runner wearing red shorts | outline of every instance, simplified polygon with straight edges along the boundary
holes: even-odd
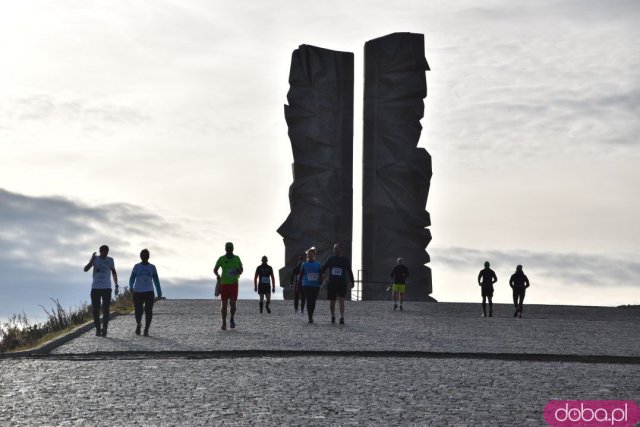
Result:
[[[220,283],[221,310],[222,322],[221,330],[226,330],[227,307],[230,305],[230,327],[235,329],[235,322],[234,318],[236,311],[236,303],[238,295],[238,279],[243,271],[242,263],[239,257],[233,254],[234,247],[232,242],[225,243],[225,254],[218,259],[216,263],[213,271]],[[223,270],[221,275],[217,272],[220,268]]]

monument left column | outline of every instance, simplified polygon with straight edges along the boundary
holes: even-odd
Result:
[[[324,262],[331,254],[334,242],[341,242],[343,255],[351,259],[352,246],[353,172],[353,104],[354,58],[353,53],[335,51],[308,45],[302,45],[292,53],[289,81],[290,86],[284,111],[293,153],[293,182],[289,190],[289,197],[291,213],[277,231],[283,238],[285,246],[285,265],[279,273],[285,299],[292,299],[292,291],[288,287],[298,256],[311,246],[317,247],[317,261]]]

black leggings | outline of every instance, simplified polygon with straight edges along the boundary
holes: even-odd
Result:
[[[133,292],[133,299],[135,310],[135,317],[137,324],[141,324],[143,309],[145,314],[145,329],[149,329],[148,328],[151,322],[153,313],[152,313],[154,301],[154,291],[150,291],[146,292]]]
[[[106,330],[107,329],[110,318],[111,288],[106,289],[92,289],[90,294],[95,328],[99,331],[101,330],[100,317],[100,308],[102,304],[103,318],[103,323],[102,328]]]
[[[305,305],[305,297],[301,287],[294,287],[294,308],[297,312],[299,306],[298,302],[300,299],[301,307],[301,311],[304,311]]]
[[[513,300],[516,311],[522,313],[523,307],[523,303],[525,296],[525,290],[523,289],[515,289],[514,287],[513,292]]]
[[[312,287],[308,286],[306,287],[302,287],[303,298],[306,299],[307,309],[309,320],[312,320],[313,314],[315,310],[316,301],[320,288],[318,287]]]

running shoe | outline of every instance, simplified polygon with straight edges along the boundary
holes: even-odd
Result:
[[[271,312],[271,308],[270,310],[269,306],[264,307],[266,308],[268,314],[272,313]]]
[[[142,325],[138,324],[135,330],[135,334],[138,335],[142,334],[141,333],[141,326]]]
[[[399,308],[401,312],[402,310],[403,312],[403,307],[401,304]]]
[[[344,318],[342,316],[339,321],[340,324],[343,325],[345,324]]]
[[[393,311],[397,310],[397,304],[394,304],[393,310],[395,310]]]
[[[107,335],[107,330],[108,329],[104,328],[102,329],[102,333],[101,333],[103,337],[106,337]]]
[[[143,336],[148,337],[149,337],[149,331],[146,329],[145,328],[143,335]]]
[[[332,316],[331,319],[331,323],[335,324],[335,316]]]
[[[234,318],[230,318],[230,327],[231,329],[235,328],[236,325],[235,324]]]
[[[227,328],[226,323],[223,323],[221,327],[221,330],[227,330]]]
[[[517,317],[518,313],[518,311],[517,309],[514,313],[514,317]]]
[[[102,336],[101,331],[100,329],[96,329],[96,336]]]

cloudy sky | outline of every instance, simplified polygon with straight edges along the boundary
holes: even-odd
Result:
[[[291,52],[301,43],[356,53],[354,161],[354,268],[359,269],[362,78],[363,45],[367,40],[395,32],[425,33],[429,87],[421,143],[433,156],[434,175],[427,209],[431,212],[433,241],[430,246],[435,298],[441,301],[477,301],[476,276],[484,260],[490,260],[498,275],[496,302],[509,302],[508,277],[520,262],[532,281],[527,303],[610,305],[640,303],[640,240],[638,186],[640,182],[640,78],[640,3],[632,0],[536,1],[309,1],[181,1],[0,0],[0,319],[17,312],[37,313],[53,297],[70,306],[87,300],[91,278],[81,270],[100,243],[110,244],[122,282],[126,282],[141,248],[148,247],[168,297],[211,297],[211,270],[227,239],[233,241],[251,276],[263,253],[275,268],[283,264],[284,247],[276,230],[287,216],[292,157],[283,114]],[[244,297],[251,296],[252,288],[244,281]]]

